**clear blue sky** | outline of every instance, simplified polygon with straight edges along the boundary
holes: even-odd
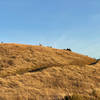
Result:
[[[18,43],[31,44],[36,45],[40,43],[46,45],[52,46],[56,48],[71,48],[73,51],[91,56],[92,57],[100,57],[100,0],[0,0],[0,41]]]

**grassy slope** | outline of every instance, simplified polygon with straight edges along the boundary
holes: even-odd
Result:
[[[45,95],[49,95],[45,97],[48,97],[54,95],[60,95],[62,96],[71,94],[76,93],[78,93],[85,96],[89,96],[98,95],[97,92],[98,91],[100,86],[98,82],[99,82],[99,76],[98,78],[99,72],[99,62],[96,66],[91,65],[87,65],[95,62],[95,59],[89,58],[88,56],[84,56],[73,52],[63,50],[40,46],[23,45],[17,44],[0,44],[0,97],[4,97],[0,100],[17,100],[18,97],[18,100],[28,100],[28,98],[30,98],[29,100],[35,100],[32,98],[36,98],[36,96]],[[40,100],[38,96],[36,100]],[[47,98],[43,99],[46,100],[46,99]],[[45,68],[43,69],[40,68]]]

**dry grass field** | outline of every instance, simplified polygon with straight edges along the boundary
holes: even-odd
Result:
[[[68,97],[69,95],[69,100],[100,100],[99,98],[100,94],[100,62],[95,63],[96,61],[97,60],[89,57],[66,50],[52,48],[48,47],[40,46],[25,45],[19,44],[10,44],[2,43],[4,44],[0,44],[0,100],[63,100],[64,96]]]

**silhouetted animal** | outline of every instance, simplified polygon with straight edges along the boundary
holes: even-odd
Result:
[[[69,51],[71,51],[71,49],[69,48],[66,49]]]
[[[66,48],[68,49],[64,49],[64,50],[73,51],[69,48]]]

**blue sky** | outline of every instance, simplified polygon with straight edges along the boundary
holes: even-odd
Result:
[[[28,44],[38,45],[40,43],[47,46],[52,46],[55,48],[71,48],[73,51],[94,57],[99,58],[100,56],[100,0],[0,0],[0,41],[15,43],[19,43]]]

